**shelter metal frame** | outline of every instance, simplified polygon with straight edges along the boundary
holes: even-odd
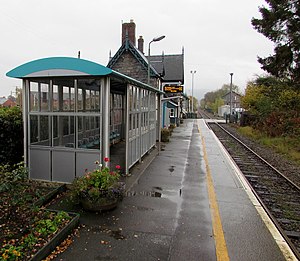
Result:
[[[106,67],[84,60],[72,58],[46,58],[22,65],[6,74],[9,76],[23,79],[23,107],[24,129],[24,159],[29,168],[30,178],[69,183],[76,177],[83,175],[87,171],[95,168],[94,162],[110,156],[110,145],[116,140],[125,139],[125,156],[124,165],[125,174],[137,162],[156,144],[156,140],[160,140],[160,101],[162,92],[157,89],[114,71]],[[93,70],[86,72],[89,65]],[[102,162],[105,167],[110,165],[106,162]],[[97,70],[95,74],[94,65]],[[67,62],[67,65],[60,65]]]

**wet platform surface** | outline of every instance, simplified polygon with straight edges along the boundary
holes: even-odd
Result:
[[[169,143],[164,144],[160,153],[155,149],[131,170],[131,176],[126,178],[126,196],[116,209],[110,212],[102,213],[90,213],[82,211],[79,207],[62,203],[57,204],[54,208],[80,212],[81,216],[80,222],[82,226],[79,230],[78,236],[65,252],[59,255],[55,260],[188,260],[217,260],[218,252],[211,213],[212,204],[208,194],[207,167],[204,159],[203,142],[207,153],[207,160],[211,175],[226,244],[226,251],[230,260],[285,260],[279,248],[253,204],[248,195],[245,188],[214,137],[203,120],[186,120],[180,127],[175,128]]]

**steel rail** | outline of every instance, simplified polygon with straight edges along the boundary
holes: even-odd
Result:
[[[298,250],[295,245],[294,245],[290,239],[271,212],[260,197],[248,180],[244,175],[246,181],[255,196],[260,203],[267,214],[274,224],[291,249],[296,257],[300,260],[300,254]],[[269,167],[293,186],[299,191],[300,191],[300,187],[293,182],[277,169],[273,166],[267,161],[259,155],[243,142],[216,122],[215,123],[211,123],[216,125],[221,129],[228,135],[231,137],[249,151]],[[234,160],[232,157],[231,158]]]
[[[267,165],[278,174],[284,178],[286,180],[300,192],[300,187],[287,177],[281,172],[276,168],[273,166],[266,160],[254,151],[244,143],[236,137],[231,133],[224,128],[219,124],[217,122],[213,124],[215,124],[217,125],[224,131],[234,139],[242,145],[253,154]]]

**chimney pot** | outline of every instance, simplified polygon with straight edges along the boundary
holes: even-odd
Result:
[[[126,38],[127,36],[129,40],[135,47],[136,43],[136,39],[135,32],[136,26],[132,18],[130,21],[130,23],[123,23],[122,26],[122,45],[125,42]]]
[[[144,47],[144,40],[142,36],[139,36],[138,43],[138,50],[144,54],[144,49],[143,51]]]

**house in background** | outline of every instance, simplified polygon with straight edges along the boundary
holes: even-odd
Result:
[[[0,107],[12,107],[17,106],[17,104],[14,98],[15,97],[10,96],[12,97],[9,96],[9,98],[4,97],[0,97]]]
[[[10,99],[8,99],[1,105],[4,107],[12,107],[17,106],[17,103],[14,101]]]
[[[180,54],[166,55],[163,53],[160,55],[155,55],[148,57],[144,55],[144,40],[142,36],[139,36],[138,41],[138,46],[136,46],[136,26],[133,20],[129,20],[131,22],[122,24],[122,45],[112,58],[111,56],[107,67],[145,83],[148,83],[148,61],[150,61],[150,85],[164,91],[164,86],[172,86],[179,87],[176,92],[168,93],[166,91],[166,97],[162,98],[163,103],[162,110],[162,126],[167,126],[171,123],[177,123],[183,112],[182,105],[182,100],[187,96],[182,96],[183,92],[184,76],[184,51]]]
[[[228,118],[230,122],[237,122],[241,116],[241,114],[244,110],[245,109],[241,108],[241,97],[243,96],[233,90],[230,94],[230,92],[227,93],[222,97],[224,101],[224,105],[223,105],[218,108],[218,116],[226,118],[226,121]],[[230,111],[230,103],[231,105],[231,114]],[[231,95],[231,100],[230,98]],[[229,116],[230,114],[230,118]]]
[[[234,91],[232,91],[231,101],[232,105],[232,111],[235,111],[241,108],[241,97],[243,96],[238,93]],[[229,92],[222,97],[224,101],[224,105],[229,105],[230,107],[230,92]]]

